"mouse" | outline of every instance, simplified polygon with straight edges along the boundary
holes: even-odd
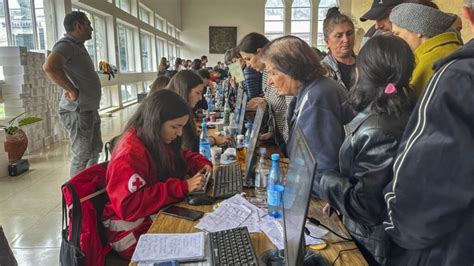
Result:
[[[198,196],[191,196],[187,198],[187,200],[188,204],[193,205],[210,205],[214,204],[215,201],[214,198],[206,195],[200,195]]]

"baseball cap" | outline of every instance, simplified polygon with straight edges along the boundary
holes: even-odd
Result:
[[[385,14],[386,14],[389,9],[403,2],[403,0],[374,0],[372,5],[370,9],[363,15],[360,18],[361,21],[374,20],[380,19]]]

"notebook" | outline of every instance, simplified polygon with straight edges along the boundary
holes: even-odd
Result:
[[[140,236],[137,246],[131,260],[134,262],[145,263],[162,262],[176,260],[180,262],[205,260],[205,236],[203,232],[199,232],[197,233],[169,234],[144,234]]]

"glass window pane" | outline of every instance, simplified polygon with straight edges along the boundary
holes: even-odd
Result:
[[[310,21],[292,21],[291,24],[291,28],[292,34],[295,33],[309,33],[310,31]]]
[[[102,95],[100,103],[100,109],[103,109],[108,108],[112,106],[111,91],[111,87],[102,87]]]
[[[293,0],[293,2],[292,6],[295,7],[311,7],[311,5],[310,0]]]
[[[311,18],[311,9],[309,8],[292,8],[292,20],[310,20]]]
[[[284,7],[282,0],[267,0],[266,3],[265,7]]]
[[[11,29],[13,44],[13,46],[24,46],[30,49],[35,49],[33,34],[32,16],[31,7],[31,2],[28,0],[8,0],[10,10]]]
[[[131,72],[135,71],[134,41],[133,30],[123,25],[118,24],[118,30],[119,48],[120,68],[121,72]]]
[[[8,41],[6,29],[5,13],[4,4],[4,0],[0,0],[0,46],[8,46]]]
[[[152,66],[151,41],[151,36],[147,34],[143,33],[140,34],[141,51],[142,67],[143,71],[152,71]]]
[[[47,45],[47,36],[46,29],[47,31],[45,15],[44,2],[43,0],[34,0],[36,20],[37,32],[36,31],[38,41],[38,45],[37,49],[44,50],[46,49]]]
[[[131,11],[131,5],[130,0],[116,0],[115,2],[117,7],[127,12],[128,13],[132,12]]]
[[[144,22],[149,24],[150,22],[150,12],[146,9],[141,6],[139,8],[139,19]]]
[[[156,41],[157,39],[157,62],[159,63],[161,59],[161,58],[165,56],[164,49],[164,41],[162,39],[158,39],[157,37]]]
[[[163,23],[162,19],[158,18],[160,17],[155,17],[155,27],[160,30],[163,31]]]
[[[269,9],[265,9],[265,20],[284,20],[284,10],[280,8],[273,8]]]
[[[107,46],[106,24],[105,20],[103,17],[96,15],[93,16],[94,26],[94,31],[96,51],[98,61],[103,60],[104,60],[108,61]]]
[[[338,5],[337,0],[321,0],[319,4],[319,7],[331,7],[336,6]]]
[[[326,16],[327,12],[329,8],[321,7],[318,10],[318,20],[324,20]]]
[[[265,34],[278,33],[283,33],[284,31],[284,25],[283,21],[278,21],[274,22],[273,21],[269,22],[265,22]]]

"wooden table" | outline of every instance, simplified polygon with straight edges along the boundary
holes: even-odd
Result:
[[[354,242],[341,242],[342,240],[330,232],[323,238],[326,242],[328,247],[317,251],[323,256],[332,264],[338,256],[341,250],[348,250],[341,253],[335,265],[364,266],[368,264],[358,249]],[[199,232],[199,229],[193,227],[200,221],[190,221],[159,213],[147,233],[186,233]],[[336,214],[331,217],[321,211],[326,202],[316,199],[311,199],[308,215],[317,219],[323,224],[330,228],[339,234],[349,238],[350,236]],[[250,234],[257,256],[270,249],[276,248],[264,233],[252,233]],[[209,205],[205,206],[192,206],[183,201],[175,205],[205,212],[212,212],[213,206]],[[266,147],[269,152],[278,152],[278,149],[273,147]],[[282,174],[286,174],[286,164],[282,164]],[[253,197],[253,190],[248,190],[247,194]],[[213,135],[216,130],[210,128],[209,133]],[[284,158],[281,160],[288,162],[288,159]],[[129,265],[136,265],[134,262]],[[272,153],[267,152],[267,155]]]

